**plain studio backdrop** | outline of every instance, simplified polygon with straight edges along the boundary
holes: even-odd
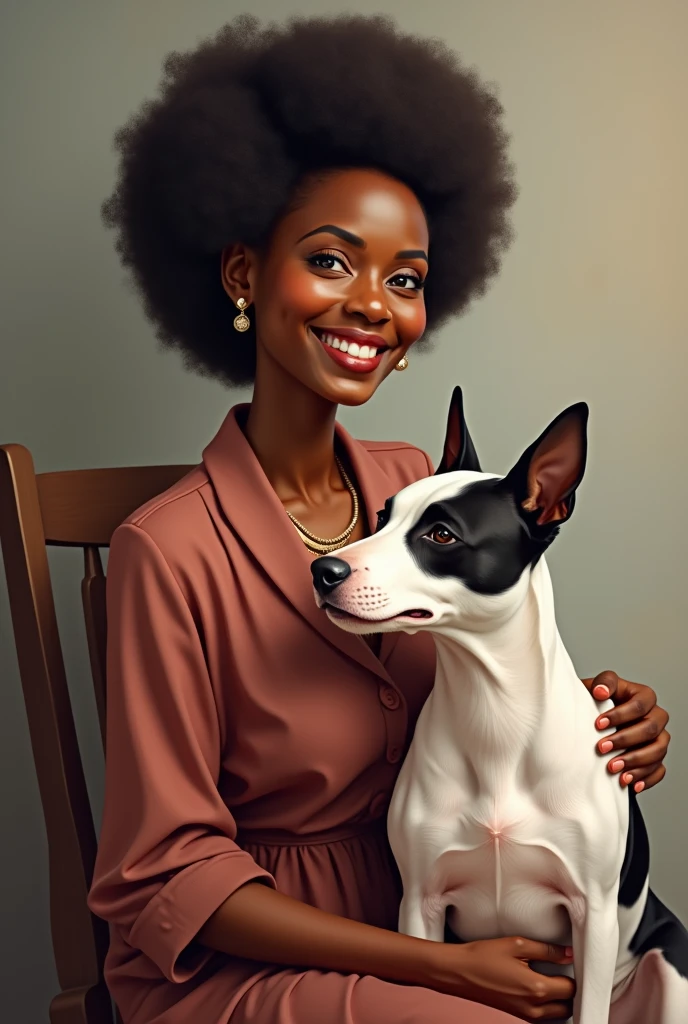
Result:
[[[685,515],[688,505],[685,412],[687,358],[688,122],[688,4],[683,0],[424,0],[381,0],[373,10],[394,15],[405,30],[441,37],[500,89],[521,191],[513,214],[517,237],[490,292],[442,331],[431,354],[413,356],[405,374],[393,374],[368,407],[340,412],[343,423],[359,437],[409,440],[439,457],[447,403],[454,383],[463,385],[471,429],[485,469],[501,473],[561,408],[581,398],[591,405],[590,463],[575,514],[551,554],[560,629],[581,675],[609,668],[653,685],[671,714],[673,740],[666,781],[641,799],[652,840],[652,879],[657,893],[688,921],[686,778],[688,774],[688,702],[684,656],[687,612]],[[171,50],[188,48],[245,9],[234,0],[63,0],[5,0],[0,18],[2,217],[0,225],[0,442],[22,442],[33,452],[37,471],[135,464],[196,462],[232,403],[247,396],[185,373],[179,355],[161,352],[113,251],[113,237],[102,227],[98,208],[114,182],[113,133],[157,86],[162,58]],[[2,833],[0,848],[0,986],[4,1019],[30,1024],[46,1021],[48,1002],[57,989],[49,932],[46,842],[15,655],[4,576],[0,572],[0,770]],[[102,763],[80,603],[81,554],[59,549],[50,555],[61,633],[89,785],[98,819],[102,788]],[[251,0],[251,11],[267,20],[294,14],[337,14],[342,3]],[[345,9],[370,11],[361,0]]]

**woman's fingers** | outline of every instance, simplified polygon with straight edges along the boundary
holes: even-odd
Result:
[[[572,962],[572,948],[555,944],[542,942],[521,937],[517,937],[513,939],[514,945],[514,955],[521,959],[529,961],[545,961],[559,964]]]
[[[539,1022],[545,1020],[560,1021],[569,1019],[572,1013],[572,1004],[570,1000],[567,1002],[550,1002],[533,1008],[533,1013],[529,1018],[531,1022]]]
[[[593,695],[596,700],[601,700],[613,699],[616,695],[619,679],[618,675],[614,672],[610,670],[606,670],[591,679],[582,680]]]
[[[538,1001],[544,1003],[553,1002],[564,1002],[573,998],[575,990],[575,983],[573,979],[564,975],[558,975],[550,976],[540,975],[544,982],[539,994]]]
[[[621,782],[622,786],[632,786],[637,794],[651,788],[663,779],[666,773],[666,768],[662,763],[648,768],[635,769],[633,772],[624,772],[621,777]]]
[[[651,728],[655,731],[647,735],[650,739],[658,735],[666,726],[669,720],[669,714],[654,702],[648,707],[648,701],[640,698],[634,698],[627,702],[602,713],[597,720],[597,728],[606,728],[612,727],[621,730],[630,725],[647,723],[651,723]]]
[[[637,747],[646,747],[654,745],[655,741],[659,741],[662,748],[662,759],[666,754],[670,740],[670,736],[665,727],[668,717],[662,709],[656,708],[657,714],[652,714],[643,720],[620,730],[597,742],[597,746],[600,753],[607,753],[613,750],[624,750]]]
[[[634,769],[648,769],[652,770],[662,763],[667,751],[669,740],[668,734],[664,734],[653,743],[638,748],[625,750],[616,757],[609,760],[608,767],[611,772],[616,774],[621,771],[630,771]]]

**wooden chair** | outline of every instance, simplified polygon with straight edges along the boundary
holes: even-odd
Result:
[[[97,842],[74,723],[55,612],[46,545],[81,547],[84,553],[85,572],[81,590],[91,667],[103,744],[105,735],[105,580],[99,549],[108,547],[115,528],[138,507],[180,479],[191,466],[157,466],[67,471],[36,474],[30,452],[19,444],[0,445],[0,534],[18,662],[48,840],[51,931],[60,991],[50,1003],[50,1024],[113,1024],[112,1004],[103,979],[103,964],[109,941],[108,926],[89,912],[86,899],[92,878]]]

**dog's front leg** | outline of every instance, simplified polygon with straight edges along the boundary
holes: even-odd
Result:
[[[571,916],[572,930],[573,962],[576,985],[573,1020],[574,1024],[608,1024],[615,970],[618,954],[619,931],[616,894],[598,893],[584,900],[584,906],[574,908]]]
[[[423,897],[420,887],[404,887],[404,895],[401,902],[399,914],[399,932],[411,936],[440,942],[444,940],[444,932],[445,910],[439,899],[431,900]]]

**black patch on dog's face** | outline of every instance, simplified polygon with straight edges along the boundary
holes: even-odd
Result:
[[[513,587],[527,567],[534,565],[559,530],[555,526],[536,529],[535,536],[527,521],[533,517],[519,511],[514,496],[502,479],[479,481],[464,488],[456,496],[436,501],[428,506],[406,536],[406,543],[414,559],[423,572],[434,577],[455,577],[476,594],[497,595]],[[434,528],[446,529],[455,539],[450,543],[440,543],[427,538]]]
[[[377,520],[375,530],[376,533],[381,531],[388,523],[391,517],[394,499],[393,496],[386,500],[385,504],[383,509],[377,512]]]

